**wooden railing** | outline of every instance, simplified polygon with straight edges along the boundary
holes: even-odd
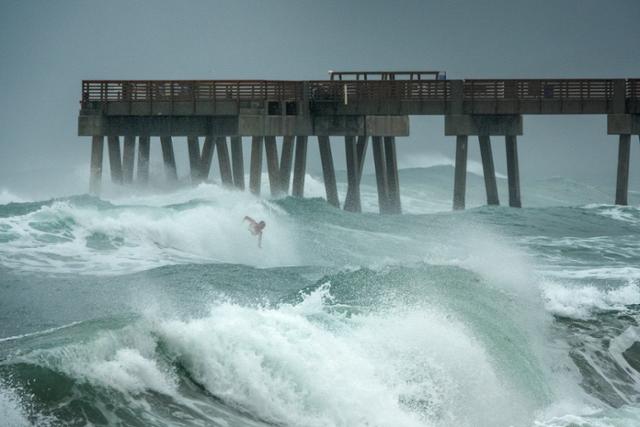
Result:
[[[640,100],[640,79],[629,79],[627,80],[626,91],[626,97],[630,99]]]
[[[396,81],[310,81],[308,87],[308,96],[310,100],[319,101],[330,101],[347,99],[347,102],[352,102],[387,99],[392,100],[443,100],[448,98],[450,83],[446,81],[424,80],[398,80]]]
[[[533,79],[529,80],[465,80],[463,86],[464,98],[470,100],[516,99],[523,100],[545,99],[580,100],[613,99],[614,91],[614,80],[600,79],[548,79]]]
[[[82,102],[139,101],[202,101],[301,100],[307,98],[312,101],[342,102],[346,99],[349,103],[368,100],[409,101],[437,101],[451,99],[452,81],[442,80],[348,81],[300,81],[201,80],[197,81],[82,81]],[[607,79],[532,79],[528,80],[463,80],[463,100],[613,100],[615,80]],[[640,79],[627,79],[626,84],[626,98],[640,100]]]
[[[118,101],[196,101],[203,100],[207,101],[226,100],[283,100],[298,99],[302,97],[302,86],[301,82],[285,81],[228,81],[217,80],[213,81],[83,81],[82,101],[86,102],[95,101],[101,102]]]

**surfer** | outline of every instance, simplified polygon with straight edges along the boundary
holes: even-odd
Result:
[[[245,216],[242,222],[249,221],[249,230],[251,234],[258,237],[258,247],[261,248],[261,244],[263,231],[267,224],[263,221],[258,222],[249,216]]]

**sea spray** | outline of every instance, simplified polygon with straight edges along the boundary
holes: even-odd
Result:
[[[285,425],[382,425],[623,426],[638,424],[640,356],[636,265],[640,265],[640,208],[595,205],[612,192],[557,178],[524,182],[525,208],[485,207],[482,178],[469,174],[469,210],[451,213],[450,166],[400,171],[404,216],[378,216],[375,181],[365,173],[362,184],[364,214],[344,213],[325,204],[318,179],[308,176],[310,199],[278,198],[271,201],[209,183],[159,194],[140,189],[100,199],[86,195],[0,206],[0,376],[3,382],[0,416],[36,424],[45,417],[63,425],[103,424],[261,426],[277,423]],[[242,223],[244,214],[267,220],[264,249],[260,250]],[[346,182],[337,183],[342,197]],[[505,201],[504,181],[498,187]]]

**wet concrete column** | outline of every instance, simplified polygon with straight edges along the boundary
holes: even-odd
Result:
[[[278,196],[280,193],[280,175],[277,149],[276,136],[265,136],[265,149],[269,182],[270,188],[271,196]]]
[[[376,136],[372,136],[372,147],[374,162],[378,194],[379,210],[381,214],[389,212],[387,190],[387,177],[385,156],[382,141],[382,137]]]
[[[207,180],[209,175],[215,148],[214,139],[212,136],[206,136],[203,146],[199,162],[200,170],[200,179],[204,181]]]
[[[149,169],[150,147],[150,136],[139,136],[138,141],[138,146],[137,179],[140,184],[147,184],[149,179]]]
[[[242,137],[237,136],[235,137],[231,137],[230,141],[231,147],[232,168],[233,174],[233,182],[235,187],[243,191],[245,187],[244,178],[243,149],[242,142]]]
[[[308,136],[297,136],[296,140],[293,181],[292,188],[292,196],[302,198],[304,195],[304,188],[306,169],[307,145]]]
[[[197,136],[188,136],[187,139],[191,180],[194,185],[201,181],[200,152],[199,140]]]
[[[319,148],[322,166],[324,183],[326,192],[327,202],[335,207],[339,207],[340,203],[338,197],[336,180],[329,136],[318,136]]]
[[[284,136],[283,139],[282,149],[280,161],[280,187],[281,191],[285,194],[289,194],[289,190],[291,178],[291,172],[293,156],[294,142],[294,136]]]
[[[454,183],[453,210],[460,210],[465,208],[466,179],[467,169],[468,135],[456,135],[456,155],[455,160]]]
[[[102,169],[103,162],[104,140],[104,136],[92,136],[91,157],[90,174],[89,191],[91,195],[99,195],[101,189]]]
[[[368,136],[358,136],[357,143],[358,167],[358,182],[361,182],[366,154],[368,143]]]
[[[521,200],[518,159],[517,148],[517,136],[513,135],[505,135],[507,164],[509,194],[509,206],[520,208],[521,206]]]
[[[165,172],[166,177],[168,182],[177,182],[177,171],[173,146],[172,140],[171,136],[160,136]]]
[[[227,143],[227,137],[221,136],[216,138],[216,145],[218,156],[219,167],[221,176],[221,180],[224,185],[229,186],[233,186],[233,181],[231,165],[229,153]]]
[[[123,181],[127,184],[131,184],[133,180],[134,167],[135,157],[135,136],[124,136],[123,156],[123,160],[122,164],[123,168]]]
[[[483,168],[483,173],[486,191],[487,203],[489,205],[499,205],[499,201],[494,164],[492,154],[490,138],[488,135],[480,135],[479,140],[480,150]]]
[[[258,195],[260,194],[261,181],[262,165],[262,136],[253,136],[252,139],[251,151],[250,168],[250,181],[249,185],[251,193]]]
[[[628,192],[629,170],[630,148],[630,135],[626,134],[621,134],[619,138],[618,163],[617,168],[617,176],[616,191],[615,204],[620,205],[628,205]]]
[[[401,214],[401,204],[399,184],[395,139],[393,136],[388,137],[384,137],[384,142],[386,162],[387,180],[387,194],[389,206],[389,213],[396,214]]]
[[[119,136],[108,136],[108,147],[110,167],[111,177],[112,182],[119,184],[122,184],[123,180],[122,171],[121,154]]]
[[[359,163],[357,146],[355,137],[351,136],[345,136],[345,152],[346,156],[347,178],[348,183],[347,196],[345,197],[344,210],[352,212],[361,212],[361,205],[359,185]]]

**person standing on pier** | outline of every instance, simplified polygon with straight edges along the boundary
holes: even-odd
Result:
[[[242,222],[249,221],[249,230],[251,234],[258,237],[258,247],[261,248],[262,237],[263,231],[266,226],[265,220],[258,222],[249,216],[245,216]]]

